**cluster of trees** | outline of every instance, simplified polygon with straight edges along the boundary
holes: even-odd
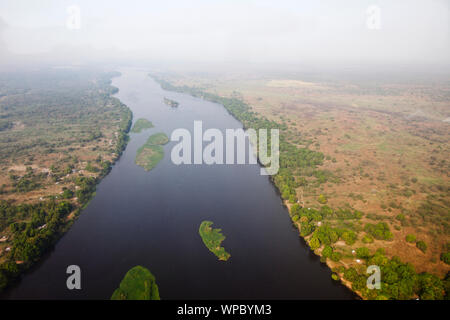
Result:
[[[389,241],[393,239],[393,235],[390,231],[389,225],[385,222],[380,222],[376,224],[367,223],[364,228],[365,233],[366,232],[376,239],[381,240],[387,240]]]
[[[318,224],[319,221],[323,221],[325,217],[335,216],[335,212],[329,206],[324,206],[319,210],[312,208],[303,208],[297,204],[291,206],[291,217],[293,221],[300,224],[300,236],[305,237],[310,235],[309,244],[312,250],[317,249],[324,245],[329,246],[341,239],[345,241],[349,245],[354,244],[357,239],[357,234],[352,230],[347,228],[333,227],[329,224],[326,223],[320,226]],[[336,253],[333,257],[335,261],[338,256]]]
[[[59,202],[51,201],[43,202],[36,204],[22,204],[17,206],[3,200],[0,204],[0,216],[3,222],[6,217],[10,222],[14,218],[20,217],[27,218],[28,222],[14,222],[9,225],[9,229],[13,234],[13,239],[10,251],[6,253],[6,262],[0,265],[0,291],[4,288],[24,270],[30,267],[57,239],[63,230],[67,216],[73,209],[72,203],[65,201]],[[21,261],[21,264],[17,264],[16,261]]]
[[[27,167],[26,172],[22,177],[17,176],[14,174],[10,172],[9,176],[12,183],[13,189],[14,187],[13,192],[26,192],[34,190],[40,187],[40,185],[39,181],[44,178],[44,174],[36,174],[36,175],[33,173],[33,169],[31,167]]]
[[[132,113],[130,109],[126,105],[122,104],[119,100],[115,98],[111,98],[113,103],[119,108],[120,112],[120,118],[121,120],[119,126],[119,132],[117,138],[117,142],[115,151],[118,156],[120,156],[125,148],[129,140],[129,136],[128,134],[130,130],[132,123]]]
[[[75,185],[79,187],[76,191],[75,194],[78,199],[78,202],[82,205],[84,205],[88,203],[96,189],[97,179],[96,179],[92,177],[86,177],[80,176],[75,179]]]
[[[423,273],[417,274],[413,266],[408,263],[403,263],[397,256],[390,259],[386,257],[383,249],[378,249],[372,256],[367,248],[359,248],[356,255],[366,260],[366,265],[376,265],[380,267],[381,275],[381,290],[371,290],[367,288],[367,279],[369,275],[366,272],[366,266],[357,269],[352,267],[335,271],[343,271],[344,279],[352,282],[352,288],[357,291],[361,292],[363,296],[369,299],[411,299],[417,296],[421,299],[444,299],[446,297],[446,289],[450,285],[448,275],[443,281],[436,276],[428,273]]]
[[[334,261],[337,262],[342,258],[342,254],[338,252],[334,251],[334,250],[331,246],[327,245],[326,245],[322,251],[322,257],[327,258],[329,258]]]

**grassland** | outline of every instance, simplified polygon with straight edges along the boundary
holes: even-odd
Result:
[[[1,121],[0,144],[0,240],[0,290],[9,284],[23,271],[39,260],[41,256],[69,227],[82,208],[86,205],[95,192],[96,184],[107,174],[126,146],[132,115],[130,110],[112,95],[118,90],[111,86],[111,78],[120,74],[84,69],[47,69],[38,71],[9,74],[0,74],[0,117]]]
[[[144,145],[137,150],[135,161],[136,164],[142,167],[147,171],[149,171],[155,167],[164,157],[164,151],[161,145],[166,144],[169,140],[167,136],[163,133],[157,133],[150,136]]]
[[[289,209],[293,223],[314,251],[335,273],[335,277],[367,299],[384,298],[406,299],[418,296],[423,299],[442,298],[443,286],[437,277],[444,278],[443,283],[449,283],[448,253],[450,249],[449,207],[449,150],[450,129],[446,120],[449,116],[450,85],[444,81],[429,83],[425,82],[403,83],[339,80],[314,77],[278,79],[262,75],[234,75],[226,74],[210,76],[164,74],[161,83],[166,89],[185,92],[221,103],[248,128],[263,123],[277,126],[281,130],[280,159],[281,170],[273,179]],[[375,261],[383,264],[383,275],[395,273],[398,280],[386,284],[384,292],[365,291],[365,267]],[[406,241],[406,235],[416,235],[416,243]],[[416,291],[411,288],[422,285],[423,289]],[[409,269],[407,273],[397,273],[403,268]],[[358,256],[360,250],[369,254]],[[424,283],[436,283],[429,287]]]
[[[216,255],[219,260],[226,261],[232,256],[227,252],[225,250],[221,245],[222,241],[225,240],[225,236],[221,233],[221,229],[214,229],[210,226],[214,223],[210,221],[203,221],[199,228],[199,233],[205,245],[210,251]]]
[[[149,129],[154,127],[152,123],[149,120],[142,118],[138,119],[137,119],[131,130],[132,133],[139,133],[143,131],[144,130]]]
[[[160,300],[159,291],[155,278],[148,269],[141,266],[136,266],[129,270],[121,282],[119,288],[115,290],[110,300]]]

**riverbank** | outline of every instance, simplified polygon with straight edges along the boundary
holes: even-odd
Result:
[[[45,171],[46,176],[35,174],[32,168],[28,170],[29,179],[39,179],[44,192],[54,192],[49,195],[39,194],[40,189],[33,190],[37,195],[37,199],[27,203],[7,201],[0,201],[0,208],[1,218],[9,218],[1,231],[9,234],[8,241],[2,244],[0,262],[0,291],[12,287],[17,279],[33,267],[61,238],[70,228],[81,212],[95,195],[97,185],[107,176],[115,162],[119,159],[129,140],[128,133],[130,129],[132,120],[132,111],[112,95],[118,92],[118,88],[111,86],[111,79],[121,74],[113,72],[101,77],[98,81],[98,91],[93,90],[98,95],[98,99],[94,100],[99,106],[98,111],[104,120],[108,113],[113,113],[118,122],[110,122],[110,127],[92,134],[88,139],[81,139],[81,147],[91,146],[93,150],[97,150],[102,145],[106,146],[104,152],[98,155],[94,161],[81,162],[77,157],[71,164],[67,159],[67,167],[61,167],[66,162],[60,158],[57,164],[51,166],[51,170]],[[51,181],[51,188],[44,185],[44,178]],[[75,156],[76,147],[66,150]],[[110,141],[105,137],[108,132],[112,135]],[[23,218],[19,221],[12,220],[18,216]],[[73,108],[83,109],[82,105]],[[83,89],[89,93],[92,89]],[[68,141],[63,146],[71,145]],[[42,99],[48,99],[45,95]],[[54,94],[63,95],[59,92]]]
[[[318,198],[321,206],[312,208],[300,207],[296,192],[299,187],[307,183],[307,178],[313,176],[318,180],[313,182],[316,187],[328,181],[333,181],[333,175],[326,171],[318,169],[325,162],[325,155],[320,152],[309,149],[307,143],[305,147],[299,147],[291,141],[298,140],[298,135],[292,132],[284,121],[280,124],[267,119],[254,111],[234,94],[229,98],[184,85],[175,86],[161,77],[150,75],[163,89],[178,92],[188,93],[196,97],[222,104],[229,113],[243,124],[243,128],[276,128],[280,129],[280,170],[278,174],[269,178],[277,188],[284,203],[288,205],[289,211],[292,221],[310,248],[334,273],[333,279],[339,278],[342,284],[364,299],[412,299],[419,297],[423,299],[443,299],[445,292],[445,283],[448,277],[442,280],[436,276],[426,272],[416,273],[412,264],[404,263],[396,256],[388,257],[383,247],[371,252],[367,247],[354,247],[355,243],[364,245],[376,241],[388,241],[393,237],[386,223],[364,223],[361,219],[366,214],[352,208],[340,208],[334,209],[327,206],[327,200],[323,195]],[[379,265],[383,274],[396,274],[394,281],[382,283],[381,290],[370,290],[366,285],[369,276],[366,272],[368,265]],[[357,242],[359,231],[363,231],[367,234]],[[333,161],[331,157],[327,156],[326,160]]]

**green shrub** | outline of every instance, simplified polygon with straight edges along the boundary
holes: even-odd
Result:
[[[309,242],[309,244],[312,250],[315,250],[319,248],[320,247],[320,243],[319,239],[315,238],[317,237],[312,237]]]
[[[331,256],[333,253],[333,248],[330,246],[326,245],[322,251],[322,255],[326,258],[332,257]]]
[[[341,260],[342,256],[342,254],[338,252],[333,252],[330,258],[335,262],[337,262]]]
[[[374,241],[374,239],[369,235],[364,235],[362,239],[362,242],[366,244],[371,243],[375,242]]]
[[[345,279],[352,282],[358,277],[358,274],[355,268],[352,267],[347,269],[344,272],[344,279]]]
[[[416,241],[416,236],[412,234],[408,234],[407,236],[406,234],[405,240],[410,243],[415,243]]]
[[[370,257],[370,252],[368,248],[366,247],[356,248],[356,255],[357,257],[362,259],[366,259]]]
[[[320,194],[318,198],[318,202],[322,204],[326,204],[327,203],[327,199],[325,195],[321,194]]]
[[[351,245],[354,244],[357,238],[357,237],[356,233],[350,230],[348,231],[343,232],[342,236],[341,236],[343,240],[344,240],[347,245]]]
[[[421,250],[421,251],[425,253],[427,249],[427,244],[423,241],[419,240],[421,241],[417,241],[416,244],[417,248]]]
[[[364,230],[365,231],[376,239],[381,240],[391,240],[393,239],[393,235],[390,231],[388,224],[385,222],[381,222],[376,224],[371,224],[369,223],[365,225]]]
[[[445,252],[447,253],[442,253],[440,257],[441,261],[442,261],[447,264],[450,264],[450,252]]]

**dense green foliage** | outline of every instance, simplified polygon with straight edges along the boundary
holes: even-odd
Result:
[[[225,240],[225,236],[221,233],[221,229],[214,229],[210,226],[214,223],[210,221],[203,221],[199,228],[199,233],[206,247],[213,253],[221,260],[225,261],[229,259],[231,255],[227,252],[225,250],[221,245],[222,241]]]
[[[157,133],[150,136],[144,145],[137,150],[135,161],[136,164],[142,167],[147,171],[152,169],[162,160],[164,155],[164,149],[160,146],[166,144],[169,140],[167,136],[163,133]]]
[[[410,243],[415,243],[416,241],[416,236],[411,234],[407,234],[409,235],[406,235],[405,240]]]
[[[152,123],[148,120],[144,118],[139,118],[135,123],[131,131],[133,133],[139,133],[146,129],[149,129],[154,127]]]
[[[366,232],[376,239],[381,240],[391,240],[393,239],[393,235],[390,231],[388,224],[385,222],[381,222],[376,224],[371,224],[369,223],[365,225],[364,230]]]
[[[115,290],[110,300],[160,300],[159,291],[155,278],[151,272],[147,269],[141,266],[136,266],[129,270],[121,282],[118,289]]]
[[[370,252],[368,248],[366,247],[361,247],[356,249],[356,255],[357,257],[362,259],[366,259],[370,257]]]
[[[440,257],[441,260],[445,263],[450,265],[450,252],[444,252],[446,253],[442,253]]]
[[[369,299],[413,299],[416,295],[421,299],[443,299],[445,290],[444,286],[444,282],[434,275],[427,273],[417,274],[411,264],[402,263],[398,257],[389,258],[385,256],[383,250],[379,250],[373,255],[368,255],[366,250],[358,251],[364,255],[367,260],[367,265],[376,265],[380,267],[381,271],[381,290],[371,290],[366,287],[367,279],[369,275],[365,273],[365,267],[359,271],[354,268],[347,268],[344,272],[344,279],[352,282],[353,289],[361,292],[363,296]]]
[[[11,250],[6,253],[6,262],[0,265],[0,290],[7,286],[7,285],[18,276],[20,272],[28,268],[41,257],[42,254],[56,241],[67,225],[66,220],[67,215],[72,211],[73,207],[70,202],[63,201],[58,203],[53,200],[36,204],[27,204],[13,205],[6,201],[0,201],[0,222],[4,226],[10,223],[9,227],[13,235],[13,239],[10,245]],[[27,220],[30,222],[14,222],[19,218],[22,220]],[[16,264],[16,261],[21,261],[21,264]]]
[[[417,248],[423,252],[425,253],[427,249],[427,244],[423,241],[417,241],[416,244]]]

